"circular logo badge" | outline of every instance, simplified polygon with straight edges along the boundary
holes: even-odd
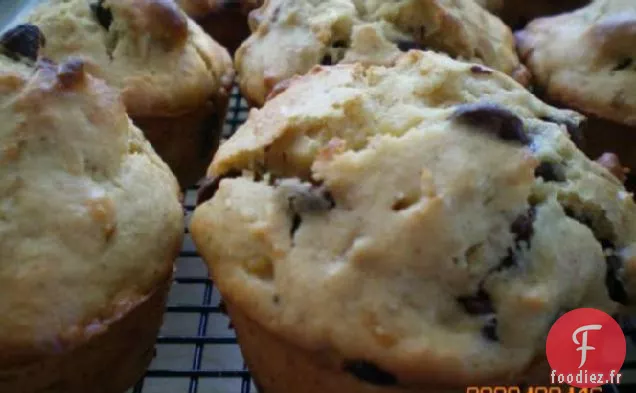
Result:
[[[553,384],[566,384],[580,388],[592,388],[611,383],[619,383],[618,376],[625,360],[626,354],[626,342],[624,334],[618,323],[609,315],[597,309],[584,308],[575,310],[567,313],[557,320],[550,330],[546,344],[546,350],[547,358],[552,370],[551,379]]]

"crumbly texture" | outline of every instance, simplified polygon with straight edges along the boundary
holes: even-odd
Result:
[[[250,24],[253,34],[238,50],[235,57],[242,93],[254,104],[260,107],[276,84],[296,74],[303,74],[317,64],[354,63],[391,65],[403,51],[416,48],[429,49],[446,53],[453,57],[483,64],[511,75],[523,83],[528,83],[528,72],[520,63],[515,51],[512,33],[500,20],[484,10],[472,0],[402,0],[389,2],[376,0],[269,0],[260,8],[250,14]]]
[[[294,346],[326,356],[332,366],[364,378],[364,370],[382,370],[379,380],[403,387],[444,386],[453,387],[518,380],[537,360],[544,359],[545,337],[560,313],[579,307],[594,307],[613,313],[636,294],[633,274],[636,267],[636,204],[617,179],[578,150],[567,134],[584,119],[576,113],[547,106],[506,75],[429,52],[411,51],[391,67],[354,65],[314,68],[309,74],[293,79],[260,110],[253,109],[246,123],[220,149],[208,172],[218,180],[207,185],[219,189],[195,210],[191,233],[224,298],[257,324]]]
[[[40,54],[57,62],[71,56],[85,59],[91,73],[105,80],[111,85],[121,89],[124,101],[131,116],[156,116],[165,117],[182,115],[198,109],[219,96],[226,98],[233,79],[233,71],[231,59],[227,51],[205,34],[199,26],[186,16],[172,0],[106,0],[102,2],[95,0],[48,0],[28,17],[29,22],[38,25],[47,38],[47,44]]]
[[[229,51],[233,54],[236,50],[251,33],[248,24],[248,16],[251,11],[259,7],[263,4],[263,0],[209,0],[205,1],[195,0],[179,0],[178,2],[188,15],[201,25],[206,32]]]
[[[11,370],[14,365],[26,365],[48,356],[63,354],[111,329],[111,322],[122,318],[169,281],[182,237],[183,217],[178,186],[175,178],[137,128],[133,126],[117,93],[87,73],[85,64],[77,59],[58,65],[42,61],[35,68],[0,57],[0,214],[0,314],[12,317],[0,318],[0,370]]]
[[[597,0],[586,7],[574,12],[553,17],[540,19],[529,24],[526,29],[516,34],[520,55],[533,74],[535,82],[547,99],[583,112],[630,126],[636,126],[636,42],[636,2],[629,0]]]
[[[489,0],[476,0],[476,2],[489,11],[498,16],[512,28],[515,29],[524,27],[527,23],[537,18],[568,12],[575,10],[589,4],[591,0]]]

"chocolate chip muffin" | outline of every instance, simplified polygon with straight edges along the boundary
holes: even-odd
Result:
[[[481,5],[489,11],[495,14],[515,30],[523,27],[529,22],[537,18],[568,12],[575,10],[589,4],[591,0],[534,0],[530,1],[526,0],[475,0]]]
[[[250,34],[248,19],[249,13],[263,4],[263,0],[179,0],[179,3],[189,16],[202,26],[204,30],[223,46],[233,53]]]
[[[405,0],[386,2],[367,0],[268,0],[263,6],[250,14],[250,23],[253,33],[237,52],[235,58],[240,85],[244,95],[253,105],[261,106],[276,84],[296,74],[303,74],[318,64],[357,63],[383,65],[391,65],[402,52],[412,49],[428,49],[444,52],[454,57],[482,64],[512,75],[522,83],[528,83],[528,73],[520,63],[515,51],[512,33],[500,20],[482,9],[472,0],[433,0],[429,1]]]
[[[117,92],[87,73],[88,66],[77,58],[59,65],[46,61],[36,62],[37,48],[44,40],[35,26],[19,26],[0,39],[0,214],[0,327],[0,393],[122,393],[142,376],[153,355],[155,339],[160,326],[175,259],[182,239],[183,221],[178,184],[173,174],[126,115],[125,108]]]
[[[218,144],[222,124],[227,108],[229,91],[233,77],[231,58],[227,51],[206,35],[199,26],[187,17],[172,0],[48,0],[28,17],[29,22],[40,27],[49,40],[41,52],[44,57],[59,61],[71,56],[84,59],[88,71],[121,90],[128,113],[138,127],[143,130],[155,149],[174,171],[183,188],[201,179]]]
[[[552,323],[564,312],[580,307],[593,307],[615,314],[636,295],[636,204],[617,178],[577,149],[570,136],[585,119],[580,114],[547,106],[507,75],[431,52],[409,51],[392,66],[341,65],[315,68],[305,76],[293,78],[259,110],[253,109],[245,125],[221,147],[212,164],[190,227],[195,243],[209,266],[232,318],[247,363],[265,393],[465,392],[466,386],[547,383],[545,340]]]
[[[516,35],[521,56],[532,72],[540,94],[544,99],[559,105],[575,109],[588,115],[590,121],[586,135],[587,141],[585,148],[589,155],[595,157],[606,151],[615,151],[627,166],[636,169],[636,2],[628,0],[598,0],[586,7],[571,13],[537,20],[528,25],[526,29]]]

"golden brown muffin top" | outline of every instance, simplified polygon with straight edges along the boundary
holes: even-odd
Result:
[[[517,57],[511,31],[500,20],[483,9],[472,0],[401,0],[395,1],[373,0],[267,0],[263,6],[250,14],[250,24],[253,34],[239,49],[235,56],[237,70],[242,91],[248,100],[258,106],[263,104],[267,96],[276,84],[296,74],[303,74],[318,64],[355,63],[391,65],[402,52],[412,49],[428,49],[445,53],[458,59],[479,63],[512,75],[522,83],[528,82],[528,73]]]
[[[118,318],[143,300],[169,278],[182,235],[183,218],[176,179],[127,116],[119,95],[103,82],[88,75],[85,62],[75,58],[59,65],[44,61],[31,65],[0,54],[0,210],[0,315],[0,366],[20,363],[38,355],[59,353],[83,342],[107,328],[110,320]]]
[[[552,17],[539,19],[529,24],[524,30],[516,34],[521,57],[531,71],[538,86],[550,100],[583,112],[631,126],[636,126],[636,0],[596,0],[588,6],[573,12]]]
[[[316,354],[317,363],[350,371],[353,364],[372,364],[390,376],[397,388],[464,387],[469,384],[517,383],[531,366],[545,357],[545,336],[560,313],[577,307],[594,307],[613,313],[636,297],[636,207],[632,197],[606,169],[588,159],[567,136],[584,120],[580,114],[547,106],[505,74],[429,52],[411,51],[390,67],[354,65],[318,67],[280,88],[261,110],[252,110],[246,123],[220,149],[208,172],[215,180],[205,187],[191,226],[193,237],[224,298],[247,317],[288,343]]]
[[[177,116],[198,108],[217,95],[226,94],[231,85],[233,74],[231,59],[227,51],[205,34],[198,25],[188,18],[172,0],[49,0],[36,9],[28,18],[29,22],[38,26],[48,38],[46,47],[40,53],[45,57],[59,62],[71,56],[83,59],[91,73],[105,80],[111,85],[121,89],[124,101],[131,116]]]

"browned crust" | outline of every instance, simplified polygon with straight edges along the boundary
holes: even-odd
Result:
[[[171,279],[166,279],[156,287],[155,291],[142,299],[123,315],[116,315],[111,320],[104,322],[104,330],[70,350],[60,354],[44,356],[25,364],[15,365],[3,365],[0,369],[0,392],[41,393],[121,393],[138,381],[143,375],[154,355],[154,346],[157,334],[161,325],[167,295],[170,287]]]
[[[169,166],[177,178],[182,189],[185,189],[197,183],[205,174],[219,145],[224,121],[227,111],[229,95],[225,94],[223,97],[219,97],[213,102],[211,101],[194,111],[181,116],[171,117],[133,117],[133,121],[143,132],[157,153]]]
[[[243,312],[226,301],[226,305],[239,341],[242,354],[257,385],[260,393],[377,393],[466,393],[466,386],[450,388],[427,386],[410,387],[402,386],[376,386],[361,381],[338,368],[338,360],[336,356],[306,351],[269,332],[248,317]],[[527,382],[536,382],[544,385],[548,383],[549,373],[547,361],[537,363],[528,373]]]

